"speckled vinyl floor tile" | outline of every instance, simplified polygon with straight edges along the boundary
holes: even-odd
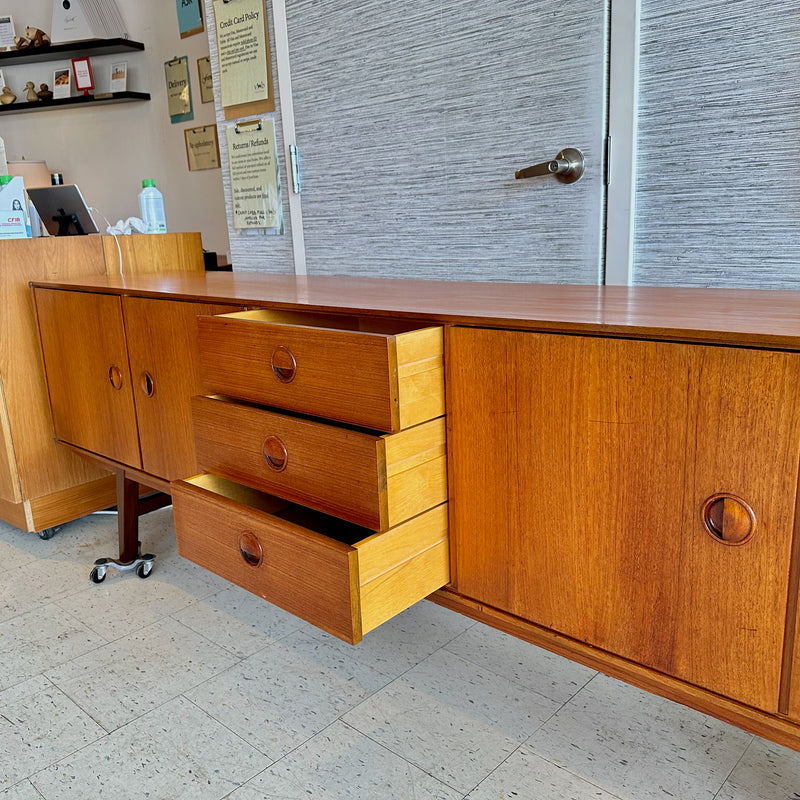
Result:
[[[184,698],[178,698],[121,728],[112,734],[33,776],[31,781],[46,800],[82,800],[107,797],[116,800],[139,800],[143,798],[217,800],[246,782],[269,765],[271,761],[230,732]]]
[[[264,649],[186,694],[195,703],[247,741],[275,759],[284,755],[332,723],[343,713],[386,684],[391,679],[363,662],[354,648],[345,649],[303,633],[295,633]]]
[[[540,756],[627,800],[671,800],[675,799],[712,800],[748,746],[752,735],[673,702],[655,696],[599,674],[529,739],[528,744]]]
[[[336,722],[327,728],[229,796],[230,800],[341,800],[376,800],[380,798],[395,798],[409,800],[461,800],[462,794],[446,786],[429,775],[341,722]]]
[[[483,668],[440,650],[343,717],[345,722],[455,789],[466,793],[497,766],[558,709],[559,704]]]

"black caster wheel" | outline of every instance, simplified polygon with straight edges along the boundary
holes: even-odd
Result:
[[[97,584],[102,583],[105,579],[105,569],[101,573],[96,566],[92,570],[90,574],[90,579],[93,583]]]
[[[39,538],[43,540],[50,540],[54,535],[60,531],[60,527],[55,526],[55,527],[46,528],[38,532]]]
[[[137,576],[141,579],[147,579],[152,573],[152,566],[153,566],[151,562],[143,562],[138,565],[135,570]]]

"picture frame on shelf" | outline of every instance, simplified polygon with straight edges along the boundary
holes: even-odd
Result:
[[[55,69],[53,76],[53,100],[64,99],[71,97],[71,88],[72,78],[70,70],[66,68]]]
[[[113,93],[127,91],[127,62],[117,62],[111,64],[110,71],[110,91]]]
[[[72,69],[74,77],[76,89],[86,95],[88,95],[90,90],[94,90],[94,83],[90,60],[88,57],[72,58]]]

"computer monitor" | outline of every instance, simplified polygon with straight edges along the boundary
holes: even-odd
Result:
[[[69,184],[27,189],[28,195],[48,233],[54,236],[99,233],[99,230],[77,186]]]

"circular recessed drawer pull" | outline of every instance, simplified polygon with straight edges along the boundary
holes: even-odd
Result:
[[[740,545],[749,541],[755,532],[756,522],[755,514],[750,506],[742,499],[733,495],[721,493],[713,495],[706,500],[702,509],[702,520],[707,532],[719,542],[729,545]]]
[[[140,377],[140,386],[145,395],[150,398],[155,394],[155,387],[153,377],[148,371],[144,371]]]
[[[123,377],[120,369],[116,365],[112,365],[108,371],[108,377],[111,384],[116,390],[120,390],[123,383]]]
[[[297,365],[294,355],[286,346],[279,346],[274,351],[271,358],[271,367],[274,374],[279,381],[283,383],[289,383],[296,377]]]
[[[239,538],[239,552],[243,559],[249,566],[258,567],[262,563],[263,557],[263,549],[257,537],[252,532],[243,532]]]
[[[288,463],[288,452],[285,445],[277,436],[271,435],[265,441],[262,448],[262,452],[268,466],[273,470],[277,472],[283,471],[286,467]]]

